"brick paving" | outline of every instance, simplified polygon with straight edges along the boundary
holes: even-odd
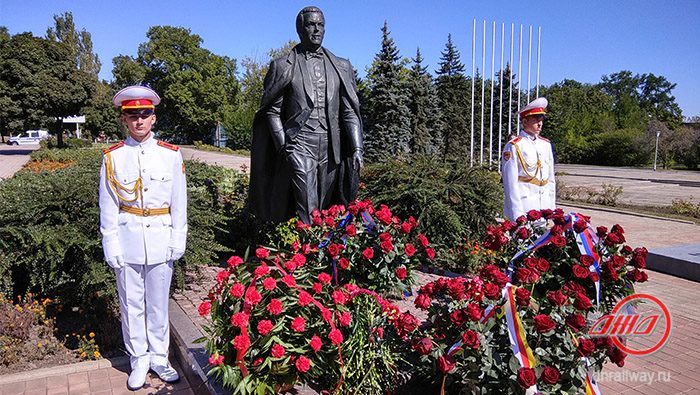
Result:
[[[599,379],[604,394],[700,394],[700,305],[694,303],[700,293],[700,283],[650,271],[648,283],[638,284],[636,291],[658,297],[669,308],[673,320],[670,341],[653,355],[640,357],[629,356],[623,368],[608,363]],[[97,366],[87,371],[42,376],[32,371],[32,379],[11,380],[10,376],[0,376],[0,395],[21,394],[114,394],[129,393],[125,385],[128,368],[124,366]],[[685,196],[688,187],[694,196],[700,196],[699,187],[695,183],[697,174],[662,172],[644,174],[642,169],[616,169],[589,167],[559,167],[556,171],[577,172],[579,177],[593,179],[596,184],[634,181],[622,187],[632,199],[640,199],[651,204],[670,204],[669,196]],[[575,211],[591,216],[594,226],[620,224],[625,228],[628,245],[659,248],[700,242],[700,226],[688,223],[634,215],[607,209],[596,209],[561,206],[566,211]],[[197,313],[197,307],[206,294],[211,283],[204,281],[188,285],[187,289],[174,295],[173,300],[188,314],[188,318],[199,328],[208,322]],[[249,169],[249,158],[239,157],[212,152],[183,148],[183,157],[243,170]],[[184,377],[176,385],[166,385],[151,373],[149,384],[137,393],[148,394],[159,393],[188,394],[194,392]],[[24,162],[14,161],[0,149],[0,171],[8,171],[7,166],[21,167]],[[204,278],[212,282],[217,268],[205,268]],[[629,342],[631,347],[649,345],[651,340],[640,339]],[[661,182],[646,181],[656,174],[666,178]],[[654,183],[653,188],[633,187],[640,183]],[[644,312],[646,307],[641,307],[639,312]],[[0,179],[7,176],[0,172]],[[404,305],[412,303],[408,299]]]

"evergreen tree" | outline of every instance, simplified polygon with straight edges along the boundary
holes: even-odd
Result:
[[[363,112],[365,129],[365,157],[370,161],[381,159],[390,156],[400,155],[409,151],[410,136],[410,114],[408,106],[409,101],[403,68],[397,48],[390,34],[386,20],[382,29],[382,46],[380,52],[376,55],[372,65],[369,69],[366,84],[368,91],[368,95],[365,108]]]
[[[437,77],[436,85],[439,104],[443,119],[441,134],[443,144],[442,155],[444,160],[463,160],[469,158],[470,136],[470,90],[464,72],[464,66],[461,62],[459,52],[454,45],[450,33],[445,48],[441,55],[440,68],[436,71]]]
[[[441,148],[441,142],[439,136],[441,125],[437,94],[431,75],[427,71],[427,66],[422,66],[423,59],[419,47],[416,52],[416,57],[413,59],[414,63],[410,73],[409,82],[410,101],[409,105],[411,116],[411,135],[410,148],[412,153],[428,155],[438,152]]]

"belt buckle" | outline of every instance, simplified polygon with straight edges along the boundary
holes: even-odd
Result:
[[[146,217],[150,215],[150,210],[149,208],[145,208],[144,210],[143,208],[143,213],[144,217]]]

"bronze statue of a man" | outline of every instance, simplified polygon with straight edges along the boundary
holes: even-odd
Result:
[[[348,60],[337,57],[321,45],[325,31],[325,21],[322,11],[316,7],[305,7],[296,17],[296,27],[301,43],[293,48],[289,54],[271,62],[264,81],[264,93],[254,121],[251,160],[250,202],[252,211],[259,219],[266,221],[283,221],[298,214],[305,223],[310,223],[312,210],[326,208],[335,203],[346,204],[356,198],[360,171],[362,167],[363,142],[361,118],[353,68]]]

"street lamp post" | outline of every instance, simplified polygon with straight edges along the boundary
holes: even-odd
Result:
[[[657,169],[657,165],[658,149],[659,139],[661,131],[656,131],[656,137],[655,150],[654,165],[653,170],[656,171]]]

